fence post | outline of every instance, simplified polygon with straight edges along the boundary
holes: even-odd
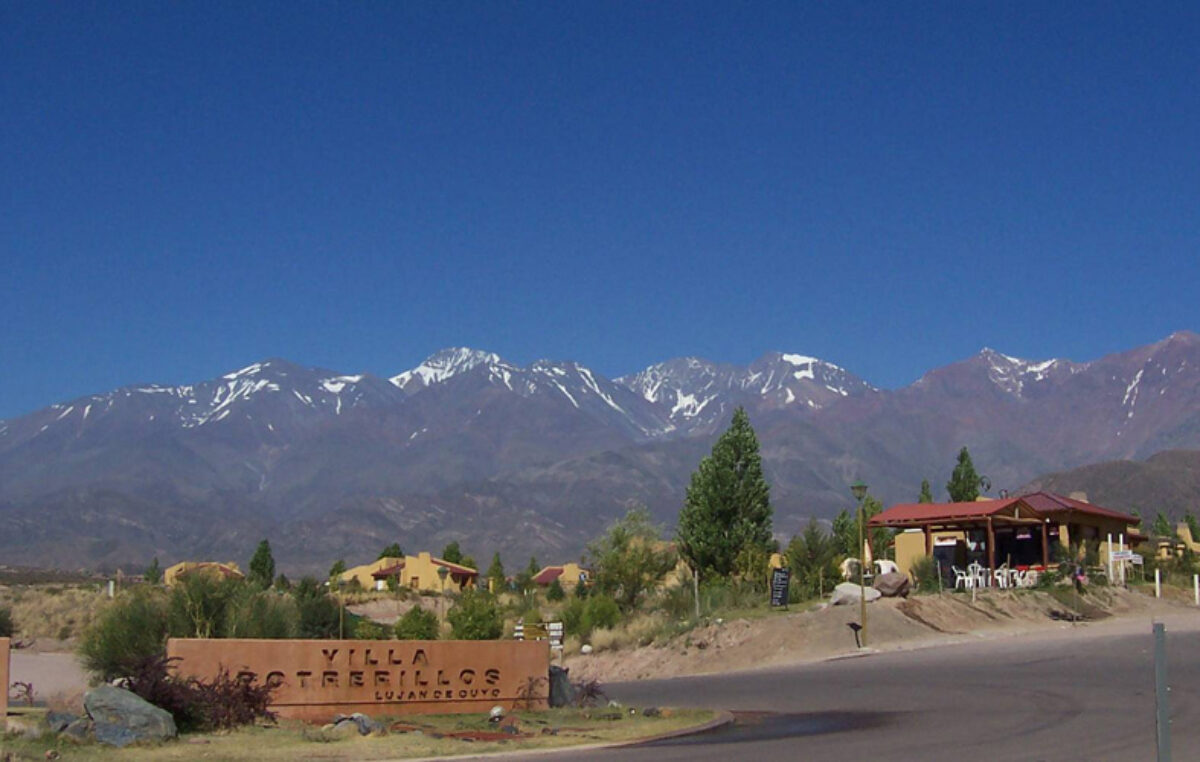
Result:
[[[1165,627],[1163,623],[1153,623],[1154,642],[1155,695],[1156,703],[1156,745],[1158,762],[1171,762],[1170,719],[1165,642]]]
[[[1195,605],[1200,607],[1200,574],[1194,574],[1193,580],[1194,586],[1194,593]]]
[[[1113,537],[1112,533],[1108,533],[1107,538],[1108,561],[1107,565],[1108,583],[1111,585],[1115,585],[1116,581],[1114,577],[1113,544]]]
[[[1155,594],[1156,598],[1161,598],[1161,571],[1159,568],[1155,568]]]

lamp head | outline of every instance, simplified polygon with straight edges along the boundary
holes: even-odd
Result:
[[[856,500],[861,500],[866,496],[869,486],[860,480],[852,484],[850,488],[852,493]]]
[[[444,566],[438,566],[437,573],[440,579],[444,582],[449,573],[449,569]]]

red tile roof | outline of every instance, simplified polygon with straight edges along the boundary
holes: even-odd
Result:
[[[564,570],[563,566],[550,566],[545,568],[541,571],[533,578],[533,583],[541,585],[548,585],[563,574]]]
[[[405,565],[403,561],[380,569],[372,573],[372,577],[376,579],[385,579],[394,576],[399,576]]]
[[[1122,521],[1130,525],[1139,523],[1139,519],[1131,515],[1046,491],[1041,491],[1022,496],[1024,500],[1037,511],[1044,514],[1050,514],[1066,511],[1074,511]]]
[[[1001,500],[994,500],[952,503],[898,504],[871,518],[868,523],[877,526],[902,523],[929,521],[956,521],[976,519],[982,519],[1001,512],[1022,501],[1022,498],[1009,498]]]
[[[446,567],[450,572],[470,576],[478,576],[478,570],[450,562],[443,559],[435,558],[431,558],[434,564]]]

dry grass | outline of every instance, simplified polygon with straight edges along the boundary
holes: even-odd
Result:
[[[43,741],[3,736],[3,749],[15,760],[43,760],[48,749],[54,748],[65,762],[88,760],[117,760],[132,762],[155,760],[205,760],[235,762],[316,759],[340,762],[438,756],[473,755],[498,751],[516,751],[626,741],[697,726],[713,719],[714,713],[704,710],[663,710],[663,717],[646,717],[623,710],[560,710],[515,714],[521,735],[503,741],[465,740],[437,735],[468,731],[497,731],[482,715],[409,716],[404,721],[420,727],[421,732],[394,732],[384,736],[335,738],[315,727],[289,721],[273,728],[251,727],[230,732],[187,736],[177,741],[151,747],[116,749],[97,745],[77,746],[58,739]]]
[[[26,640],[37,639],[40,645],[49,645],[43,641],[66,642],[66,647],[82,632],[108,600],[101,586],[95,585],[72,585],[48,584],[0,587],[0,606],[10,607],[17,627],[16,638]]]

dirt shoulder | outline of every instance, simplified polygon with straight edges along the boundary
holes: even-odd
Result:
[[[987,638],[1051,632],[1075,628],[1108,629],[1143,625],[1147,620],[1169,618],[1176,628],[1200,629],[1200,609],[1177,602],[1158,600],[1138,592],[1097,588],[1080,599],[1078,611],[1087,619],[1075,625],[1069,619],[1075,602],[1071,593],[1055,595],[1041,591],[988,591],[975,596],[951,593],[914,597],[907,600],[884,599],[868,604],[869,649],[880,651],[905,650]],[[756,620],[739,619],[701,626],[663,645],[571,656],[565,661],[573,679],[588,678],[606,682],[725,672],[825,660],[860,653],[851,624],[859,622],[858,606],[839,606],[798,613],[777,613]]]

